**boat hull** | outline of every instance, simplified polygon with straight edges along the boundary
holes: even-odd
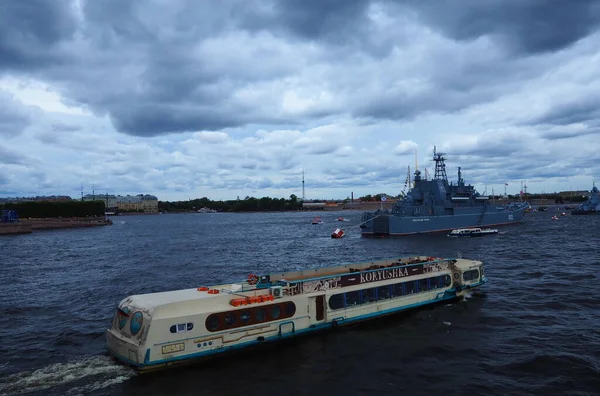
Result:
[[[482,276],[481,281],[464,287],[452,287],[445,290],[441,290],[432,298],[421,301],[380,310],[375,307],[372,311],[357,315],[344,314],[340,312],[339,316],[331,315],[330,319],[320,323],[314,323],[304,328],[300,328],[288,333],[280,333],[270,336],[258,337],[254,339],[227,347],[209,350],[158,361],[149,361],[149,349],[145,354],[144,360],[140,362],[125,357],[126,350],[131,351],[131,347],[118,340],[118,336],[108,329],[106,333],[107,343],[106,350],[115,361],[133,368],[140,373],[145,373],[187,365],[202,363],[226,355],[228,356],[235,353],[249,352],[258,347],[266,346],[265,344],[273,345],[282,341],[294,339],[298,337],[311,335],[315,333],[355,325],[417,309],[450,302],[461,298],[471,290],[487,283],[487,278]],[[118,346],[119,342],[123,345]]]
[[[524,206],[518,209],[496,212],[484,213],[483,210],[475,213],[434,216],[402,216],[391,214],[374,214],[371,219],[365,222],[362,227],[362,235],[405,235],[429,233],[442,232],[447,232],[457,228],[482,227],[498,226],[519,223],[524,220],[525,210],[528,208]]]

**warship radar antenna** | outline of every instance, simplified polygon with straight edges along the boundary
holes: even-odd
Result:
[[[434,179],[437,180],[443,180],[447,181],[447,176],[445,168],[445,159],[444,157],[445,153],[439,153],[436,151],[436,147],[434,145],[434,155],[433,159],[435,162],[435,168]]]
[[[461,167],[458,167],[458,186],[464,186],[464,179],[462,178]]]

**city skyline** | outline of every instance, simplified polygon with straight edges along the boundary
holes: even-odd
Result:
[[[434,7],[423,2],[391,1],[297,2],[258,0],[251,6],[241,0],[215,4],[201,1],[135,2],[68,0],[6,1],[0,21],[0,197],[62,194],[77,197],[81,183],[98,186],[100,193],[136,194],[141,191],[171,201],[208,197],[212,200],[232,200],[238,197],[301,197],[303,173],[306,199],[339,199],[384,193],[397,196],[403,189],[408,168],[432,171],[433,148],[446,153],[448,180],[455,181],[458,166],[466,182],[481,192],[494,190],[518,195],[523,180],[531,193],[589,190],[600,177],[599,133],[600,39],[598,8],[587,2],[575,2],[568,7],[546,2],[448,2]]]

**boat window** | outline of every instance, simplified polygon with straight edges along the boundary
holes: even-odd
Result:
[[[264,308],[260,308],[255,311],[255,317],[257,322],[261,322],[265,321],[266,317],[266,311]]]
[[[229,327],[234,325],[235,321],[236,318],[235,313],[228,313],[224,318],[224,322],[226,326],[230,326]]]
[[[117,314],[117,318],[119,330],[122,330],[125,326],[128,320],[128,311],[126,307],[124,310],[118,309]]]
[[[245,324],[249,322],[251,318],[251,316],[250,311],[244,311],[240,316],[240,320]]]
[[[296,312],[296,305],[292,302],[286,302],[257,307],[253,307],[232,311],[216,313],[209,315],[205,322],[207,330],[213,332],[257,324],[292,317]]]
[[[445,288],[446,287],[447,287],[451,285],[452,281],[450,275],[445,275],[443,278]]]
[[[329,300],[329,305],[330,309],[335,310],[344,308],[344,295],[343,293],[341,294],[336,294],[331,296]]]
[[[382,300],[390,298],[390,286],[382,286],[377,289],[377,296],[378,300]]]
[[[357,305],[374,301],[400,297],[409,294],[423,292],[434,289],[446,287],[450,286],[452,280],[450,275],[444,275],[413,281],[411,281],[357,291],[354,291],[332,295],[329,299],[329,308],[332,310],[337,310],[345,308],[351,308]],[[478,276],[477,272],[474,276]]]
[[[289,302],[285,304],[285,312],[287,317],[290,317],[294,315],[296,311],[296,307],[294,303],[293,302]]]
[[[479,278],[479,272],[476,268],[475,270],[466,271],[463,275],[463,279],[466,281],[478,280]]]
[[[371,288],[363,290],[362,289],[362,294],[361,292],[362,298],[361,303],[366,303],[375,302],[376,300],[376,288]]]
[[[353,292],[348,292],[344,295],[346,295],[346,304],[345,302],[346,307],[349,307],[353,306],[361,304],[360,303],[360,299],[359,291],[351,291]]]
[[[403,283],[400,283],[392,285],[392,292],[394,297],[398,297],[404,295],[404,292]]]
[[[206,321],[206,326],[209,331],[216,331],[219,327],[219,318],[218,316],[213,314],[208,317]]]
[[[131,335],[135,336],[141,329],[142,328],[143,320],[143,316],[142,312],[138,311],[132,315],[130,325],[130,329]]]
[[[274,319],[278,319],[281,313],[281,308],[277,305],[275,305],[271,307],[271,318]]]
[[[170,332],[173,333],[178,333],[182,332],[191,331],[193,328],[193,323],[179,323],[181,324],[172,325],[170,328]]]

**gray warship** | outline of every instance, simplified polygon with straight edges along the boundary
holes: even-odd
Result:
[[[590,196],[587,201],[583,203],[577,208],[572,211],[572,215],[575,215],[600,214],[600,193],[598,189],[593,182],[593,187],[591,191]]]
[[[446,174],[444,153],[437,153],[434,146],[435,175],[432,180],[423,179],[419,170],[414,171],[414,185],[404,198],[397,201],[391,209],[380,209],[376,211],[363,213],[360,225],[363,235],[405,235],[448,231],[457,228],[495,226],[516,223],[523,221],[525,212],[531,206],[526,202],[515,202],[504,205],[497,205],[490,201],[489,197],[479,194],[473,186],[465,184],[461,172],[462,168],[458,167],[458,180],[456,184],[449,183]]]

